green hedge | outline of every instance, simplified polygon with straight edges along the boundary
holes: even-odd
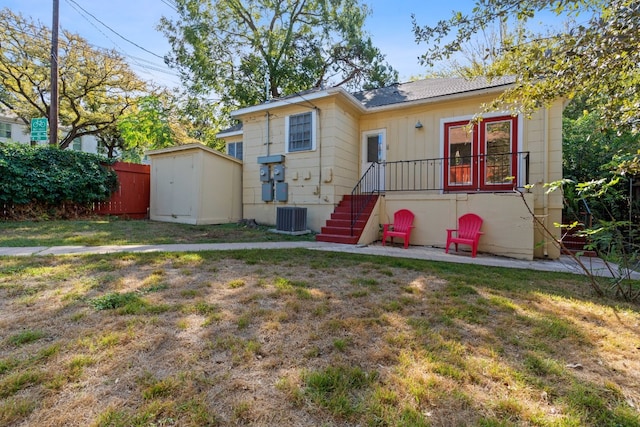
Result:
[[[58,206],[64,203],[84,205],[99,201],[107,200],[117,188],[117,174],[107,166],[113,162],[99,155],[67,150],[63,150],[50,146],[32,146],[15,143],[0,144],[0,204],[11,205],[43,204],[50,206]]]

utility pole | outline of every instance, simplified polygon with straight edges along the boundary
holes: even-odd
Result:
[[[53,17],[52,28],[51,61],[51,74],[50,78],[51,82],[51,94],[49,113],[49,121],[50,145],[58,146],[58,93],[58,76],[59,72],[58,55],[59,27],[59,0],[53,0]]]

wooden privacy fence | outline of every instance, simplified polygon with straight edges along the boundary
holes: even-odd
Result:
[[[94,213],[102,215],[108,215],[121,216],[134,219],[143,219],[148,217],[148,211],[150,204],[150,165],[135,164],[122,162],[116,162],[111,166],[118,176],[119,187],[117,191],[113,193],[111,197],[108,201],[95,203],[94,208]]]

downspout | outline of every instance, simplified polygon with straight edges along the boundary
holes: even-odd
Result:
[[[267,71],[265,75],[265,103],[269,103],[271,100],[271,87],[270,74],[268,70],[268,65],[267,67]],[[267,153],[266,151],[267,158],[270,154],[270,114],[267,109],[266,116],[266,137]]]
[[[549,182],[549,169],[548,171],[549,163],[549,135],[548,122],[549,108],[544,108],[543,127],[543,134],[545,139],[543,160],[544,180],[543,184]],[[543,223],[548,230],[549,200],[549,195],[547,191],[543,191]],[[548,243],[551,236],[544,239],[543,252],[544,258],[548,258]]]
[[[270,154],[270,114],[268,110],[266,113],[266,142],[267,148],[266,155],[269,156]]]
[[[318,198],[321,199],[322,189],[321,191],[322,185],[322,136],[321,131],[322,127],[320,125],[320,108],[314,107],[316,112],[316,116],[317,120],[316,119],[317,138],[316,138],[318,150],[318,154],[319,158],[318,160],[319,164],[318,183]]]

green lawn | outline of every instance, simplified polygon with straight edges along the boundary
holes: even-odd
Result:
[[[180,426],[640,426],[640,306],[595,297],[586,278],[574,275],[305,250],[300,249],[183,253],[123,254],[46,257],[0,257],[0,425]]]
[[[268,232],[271,227],[261,226],[254,228],[239,224],[209,225],[191,225],[140,220],[122,220],[115,218],[72,221],[40,221],[0,222],[0,247],[55,246],[89,246],[112,245],[143,244],[198,243],[210,243],[267,241],[312,240],[315,235],[292,236]]]

